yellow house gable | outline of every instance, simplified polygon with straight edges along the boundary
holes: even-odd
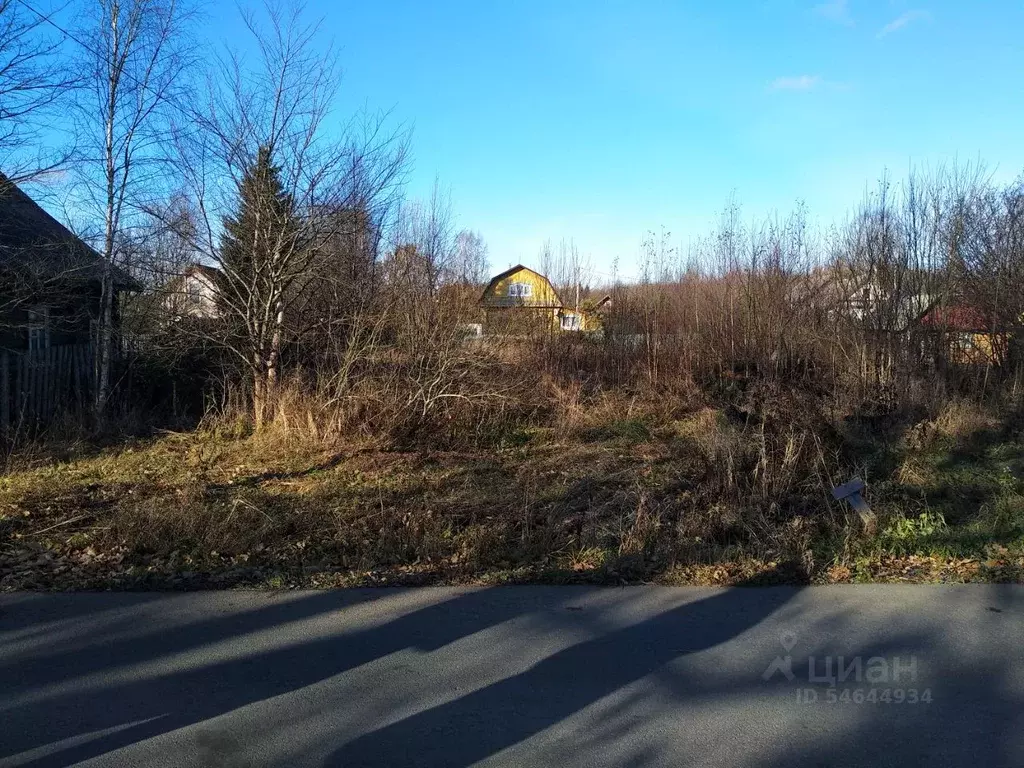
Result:
[[[518,265],[494,277],[484,290],[481,300],[481,305],[486,308],[509,308],[516,307],[561,309],[564,305],[549,280],[543,275],[522,265]]]

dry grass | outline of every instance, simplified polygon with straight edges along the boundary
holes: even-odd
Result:
[[[718,490],[706,483],[723,437],[686,435],[645,426],[652,415],[635,402],[617,408],[605,401],[557,415],[554,428],[519,430],[487,449],[450,451],[311,439],[307,430],[275,428],[252,436],[226,422],[188,434],[172,434],[92,454],[78,452],[63,462],[36,467],[30,461],[0,479],[0,526],[5,541],[3,587],[179,584],[183,574],[204,574],[208,583],[309,583],[329,577],[348,584],[388,580],[626,580],[654,578],[680,563],[715,562],[726,552],[742,553],[743,521],[734,512],[714,503]],[[766,484],[764,467],[755,482]]]
[[[904,566],[921,579],[1009,578],[1024,547],[1024,486],[1006,457],[1019,450],[1016,434],[990,442],[1005,413],[952,403],[929,425],[930,436],[918,445],[897,430],[866,444],[852,444],[806,399],[800,402],[752,393],[739,406],[713,407],[691,390],[672,395],[596,391],[545,382],[553,406],[538,416],[491,421],[460,449],[448,449],[434,428],[418,441],[357,432],[344,436],[322,427],[309,399],[293,395],[275,424],[253,435],[244,420],[221,417],[194,431],[98,448],[80,442],[58,451],[23,453],[0,480],[0,588],[109,588],[467,582],[604,582],[731,583],[772,571],[802,582],[905,578]],[[874,451],[894,464],[870,492],[880,520],[869,531],[830,497],[831,486],[848,478]],[[1007,553],[989,557],[992,541]],[[906,565],[914,556],[931,565]]]
[[[988,408],[978,403],[957,399],[944,404],[934,422],[934,427],[937,434],[958,440],[963,440],[981,432],[997,428],[1001,424],[998,415]]]

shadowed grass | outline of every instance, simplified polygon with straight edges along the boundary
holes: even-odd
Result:
[[[957,405],[931,422],[897,426],[870,441],[856,436],[831,449],[810,428],[751,426],[707,406],[657,427],[640,412],[626,419],[577,415],[573,430],[515,427],[509,437],[473,451],[407,450],[370,443],[328,444],[283,431],[249,435],[219,427],[78,453],[48,465],[25,464],[0,478],[0,577],[3,588],[110,588],[223,586],[237,584],[274,586],[397,583],[621,582],[728,583],[751,579],[763,570],[789,573],[794,581],[1015,579],[1024,557],[1024,488],[1020,434],[1014,417]],[[869,496],[878,517],[866,526],[829,499],[830,485],[849,471],[829,457],[855,454],[864,468],[892,467],[886,477],[869,473]]]

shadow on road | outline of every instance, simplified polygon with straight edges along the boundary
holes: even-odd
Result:
[[[467,766],[529,738],[621,688],[660,669],[673,660],[721,644],[746,631],[777,610],[797,592],[792,587],[724,591],[665,612],[647,620],[556,652],[527,670],[438,707],[417,714],[352,741],[335,752],[327,761],[326,766],[403,765],[434,765]]]
[[[17,664],[0,662],[0,675],[5,681],[1,758],[115,729],[110,733],[69,745],[21,765],[38,767],[70,765],[307,686],[406,648],[429,652],[523,614],[550,608],[550,604],[523,599],[495,600],[491,589],[467,591],[419,608],[375,627],[348,632],[341,613],[337,634],[205,665],[188,671],[146,675],[112,685],[94,682],[99,676],[199,650],[219,641],[281,626],[342,607],[338,593],[318,593],[243,614],[192,623],[168,631],[91,644],[81,639],[73,651],[49,653],[44,650]],[[549,726],[628,682],[638,679],[672,659],[725,641],[757,624],[795,594],[795,589],[726,590],[554,654],[527,672],[359,739],[340,749],[331,764],[358,764],[371,759],[383,764],[421,763],[426,753],[446,765],[469,764]],[[564,694],[543,700],[532,694],[534,680],[550,675],[566,676]],[[573,671],[604,669],[606,674],[572,679]],[[0,632],[17,623],[17,611],[9,611]],[[77,684],[91,674],[93,684]],[[566,590],[566,600],[578,593]]]
[[[390,660],[356,686],[350,675],[332,682],[316,708],[291,711],[295,698],[273,702],[287,722],[277,737],[287,750],[275,752],[274,765],[377,766],[466,766],[497,756],[512,765],[543,742],[544,763],[617,765],[1024,765],[1016,734],[1022,733],[1020,684],[1011,652],[1024,613],[1024,600],[1009,591],[959,591],[941,605],[964,611],[958,620],[958,637],[942,633],[941,616],[880,627],[890,614],[876,611],[867,621],[846,601],[804,600],[802,588],[735,589],[700,593],[565,589],[381,590],[268,597],[268,606],[242,611],[175,614],[171,622],[146,626],[147,618],[168,604],[144,596],[122,596],[122,611],[81,612],[53,639],[31,634],[48,625],[31,599],[9,599],[0,614],[0,765],[67,766],[104,755],[113,762],[113,751],[303,689],[402,651],[440,654],[433,659],[446,666],[449,662],[453,684],[426,693],[403,676],[404,659]],[[794,669],[835,652],[838,642],[848,657],[920,656],[920,687],[931,687],[935,702],[929,706],[846,706],[788,704],[798,687],[810,686],[805,669],[803,680],[763,682],[760,672],[777,651],[779,626],[800,626],[801,646],[794,651]],[[239,719],[175,734],[182,755],[170,755],[167,765],[261,765],[231,734]],[[490,654],[514,655],[513,671],[479,675]],[[550,648],[524,652],[515,645],[521,636],[524,642],[556,640]],[[424,680],[434,688],[448,675],[448,666],[436,667]],[[602,610],[581,610],[574,604],[584,594]],[[99,595],[55,598],[104,605]],[[382,683],[390,689],[383,698],[364,686]],[[770,631],[746,635],[771,617]],[[636,600],[648,600],[641,611],[631,612]],[[361,725],[353,725],[352,712],[361,710]],[[743,635],[743,643],[716,648]],[[462,657],[466,647],[481,659]]]

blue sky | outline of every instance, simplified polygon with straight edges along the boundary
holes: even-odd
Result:
[[[339,109],[343,113],[360,105],[393,110],[394,120],[413,126],[411,195],[426,195],[436,176],[449,189],[460,226],[479,230],[489,244],[493,268],[533,261],[544,239],[573,238],[600,274],[619,256],[623,275],[634,273],[639,243],[647,230],[668,229],[679,243],[709,230],[733,195],[748,218],[788,211],[801,200],[821,225],[842,217],[886,168],[899,177],[911,166],[983,159],[1002,181],[1018,176],[1024,163],[1024,2],[1014,1],[782,0],[712,2],[541,0],[503,2],[311,0],[308,13],[325,17],[325,30],[340,44],[345,75]],[[230,36],[237,27],[237,13],[228,4],[213,13],[212,33]]]

